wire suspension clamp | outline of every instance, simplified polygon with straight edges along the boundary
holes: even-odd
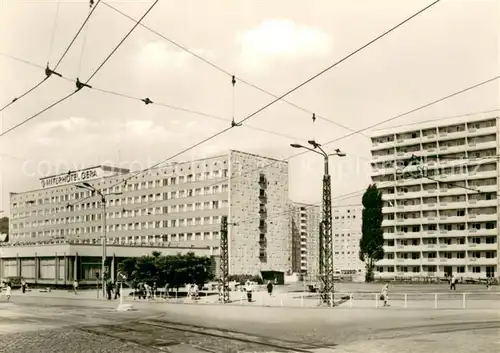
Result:
[[[231,123],[231,127],[237,127],[242,126],[242,123],[236,123],[234,119],[234,90],[236,82],[235,75],[232,75],[232,79],[233,93],[233,115]]]
[[[49,63],[47,63],[47,65],[45,69],[45,73],[47,77],[47,78],[51,76],[52,74],[56,74],[54,75],[61,77],[63,76],[59,73],[51,69],[50,70]]]
[[[81,90],[84,87],[92,88],[92,86],[91,86],[86,83],[81,82],[78,77],[75,83],[76,83],[77,90]]]
[[[145,98],[140,100],[143,101],[146,105],[151,104],[153,104],[153,100],[152,102],[149,98]]]

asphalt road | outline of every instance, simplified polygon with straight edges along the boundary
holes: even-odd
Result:
[[[115,311],[117,302],[75,299],[27,298],[17,298],[11,303],[0,302],[0,352],[44,352],[184,352],[188,353],[211,352],[221,353],[238,352],[332,352],[340,353],[395,352],[469,352],[473,349],[475,353],[496,352],[499,348],[500,313],[489,310],[401,310],[388,308],[378,310],[318,309],[247,307],[177,304],[134,303],[138,311],[121,313]]]

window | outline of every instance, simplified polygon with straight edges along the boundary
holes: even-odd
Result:
[[[471,272],[476,273],[481,273],[481,267],[479,266],[473,266],[472,269],[473,271]]]

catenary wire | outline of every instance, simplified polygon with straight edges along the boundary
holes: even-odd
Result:
[[[76,88],[78,89],[61,98],[47,107],[38,112],[30,117],[24,120],[0,134],[0,137],[3,136],[17,128],[32,120],[43,113],[68,99],[80,91],[80,88]],[[140,22],[137,22],[122,39],[115,47],[111,52],[86,81],[83,85],[87,85],[94,76],[101,70],[104,65],[113,55],[124,42],[137,27]],[[154,7],[158,2],[160,0],[156,0],[148,9],[142,16],[139,21],[142,21],[146,16]],[[88,15],[87,20],[89,19],[92,11]],[[97,7],[98,3],[97,3],[93,10]]]
[[[231,126],[220,131],[185,149],[171,156],[156,164],[141,171],[139,171],[115,185],[115,186],[134,178],[171,160],[221,135],[230,130],[235,126],[239,126],[245,122],[287,96],[301,88],[315,79],[319,77],[364,49],[387,35],[427,10],[442,0],[436,0],[398,24],[394,26],[366,44],[357,49],[338,61],[291,89],[274,100],[267,104],[257,110]]]
[[[239,81],[251,87],[282,101],[300,110],[316,117],[322,120],[326,121],[350,131],[354,131],[353,129],[329,119],[313,113],[313,111],[306,109],[283,98],[291,92],[290,92],[283,96],[276,95],[250,82],[238,77]],[[141,26],[175,46],[195,57],[228,76],[233,76],[228,71],[204,58],[200,55],[195,53],[185,46],[169,38],[148,26],[142,23]],[[434,5],[441,0],[438,0],[428,6],[383,34],[336,63],[335,66],[362,50],[391,32]],[[103,2],[104,5],[123,16],[135,22],[135,19],[107,3]],[[360,135],[364,135],[361,131]],[[330,69],[329,67],[326,71]]]
[[[52,71],[55,71],[64,58],[83,28],[90,18],[90,17],[95,9],[102,0],[98,0],[98,1],[94,7],[89,13],[85,20],[72,40],[58,61],[58,62]],[[39,87],[53,75],[47,75],[46,77],[33,86],[27,91],[15,98],[9,103],[0,108],[0,112],[6,109],[16,102],[28,95]],[[49,107],[49,109],[67,99],[75,93],[69,95],[64,97],[57,101]],[[34,116],[28,119],[28,121],[34,118],[42,113],[47,110],[47,108],[36,114]],[[24,121],[16,126],[20,126],[24,124]],[[0,136],[2,136],[6,133],[2,133]]]
[[[438,103],[479,87],[493,81],[498,79],[500,76],[495,77],[487,80],[453,93],[441,98],[425,104],[416,108],[406,112],[367,127],[360,130],[364,131],[368,130],[379,125],[385,124],[386,122],[395,120]],[[300,156],[309,153],[310,151],[306,150],[286,158],[282,160],[277,160],[270,163],[262,167],[257,168],[248,172],[243,173],[243,175],[247,175],[254,172],[265,169],[274,165],[279,162],[283,162]],[[344,139],[355,134],[350,134],[330,141],[322,145],[324,146],[329,145],[333,143]],[[235,178],[240,176],[235,176],[228,179]],[[219,183],[213,185],[221,184]]]
[[[47,65],[50,61],[50,60],[52,53],[56,31],[57,23],[59,12],[60,4],[60,0],[57,0],[56,8],[53,25],[50,42],[49,47],[48,57],[47,60]]]
[[[229,122],[233,121],[231,119],[208,113],[186,108],[164,103],[155,100],[152,104],[187,113],[201,116],[219,120],[222,121]],[[140,101],[144,102],[144,99],[126,94],[104,89],[92,85],[89,89],[99,92],[107,94],[113,95],[132,100]],[[251,125],[246,124],[244,127],[258,131],[276,135],[277,136],[284,137],[288,138],[292,140],[303,140],[297,137],[275,131],[266,129]],[[45,70],[45,67],[29,61],[10,55],[11,54],[0,53],[0,55],[4,56],[13,60],[18,61],[25,64]],[[75,82],[77,81],[62,75],[57,77],[70,82]]]

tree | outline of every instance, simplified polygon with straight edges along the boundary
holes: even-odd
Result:
[[[179,288],[188,283],[195,283],[201,286],[207,281],[212,279],[214,276],[212,269],[212,259],[208,257],[203,257],[197,256],[193,253],[181,254],[167,256],[163,256],[158,252],[153,252],[151,256],[145,256],[137,258],[128,258],[120,263],[119,269],[127,274],[129,281],[132,286],[136,286],[140,282],[145,282],[151,285],[155,282],[159,287],[163,287],[168,283],[170,288]]]
[[[382,212],[383,206],[382,196],[376,185],[369,185],[362,198],[363,209],[362,214],[362,236],[360,240],[360,246],[359,259],[365,263],[366,269],[365,282],[371,282],[374,278],[374,268],[377,261],[383,259],[384,255],[384,251],[383,246],[384,242],[382,226],[383,216]]]

